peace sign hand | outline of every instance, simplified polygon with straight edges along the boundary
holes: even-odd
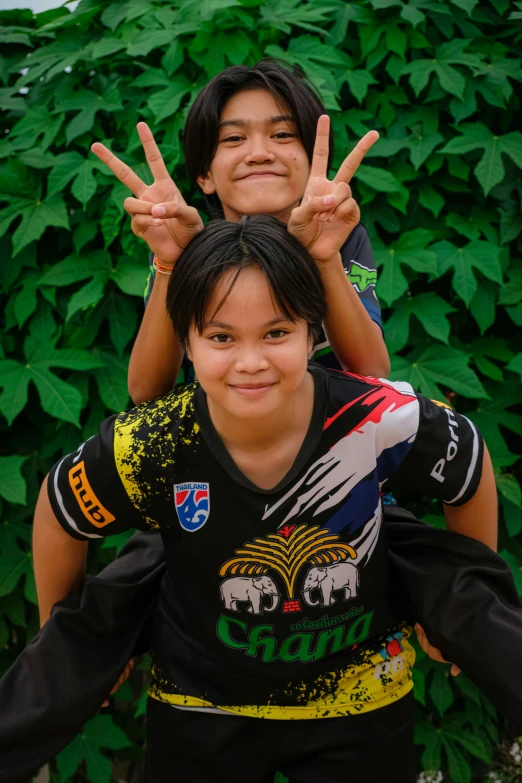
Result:
[[[377,131],[369,131],[358,143],[341,165],[333,181],[327,180],[327,165],[329,150],[329,131],[330,123],[328,115],[322,115],[318,121],[317,130],[310,175],[301,204],[292,211],[288,225],[288,231],[296,237],[318,263],[328,262],[336,258],[343,244],[360,219],[359,207],[353,198],[349,183],[356,172],[366,153],[379,138]]]
[[[203,223],[196,209],[188,206],[168,172],[152,133],[146,123],[139,122],[137,128],[154,181],[149,187],[133,172],[131,168],[113,154],[109,149],[99,142],[94,143],[91,147],[92,152],[114,173],[116,177],[132,191],[137,198],[128,197],[124,203],[124,208],[131,216],[131,227],[135,235],[145,240],[162,265],[173,266],[184,248],[196,234],[202,230]]]

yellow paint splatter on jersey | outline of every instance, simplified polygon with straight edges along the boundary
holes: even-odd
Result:
[[[172,478],[174,471],[177,444],[189,447],[199,440],[199,427],[194,416],[194,386],[191,385],[125,412],[117,417],[114,427],[114,453],[117,470],[128,496],[135,507],[152,527],[159,527],[154,509],[156,503],[172,496]]]
[[[359,647],[359,654],[350,666],[321,674],[312,681],[289,682],[268,698],[265,705],[239,705],[215,704],[203,698],[184,694],[155,664],[152,668],[152,681],[149,691],[151,697],[161,702],[185,707],[202,708],[215,707],[226,712],[265,719],[296,720],[338,717],[369,712],[388,705],[404,697],[413,687],[411,672],[415,659],[415,652],[408,640],[412,630],[406,625],[401,625],[398,630],[401,652],[390,656],[385,654],[387,642],[394,637],[387,634]]]

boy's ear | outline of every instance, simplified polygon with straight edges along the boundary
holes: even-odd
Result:
[[[210,169],[205,176],[197,178],[197,183],[205,195],[210,195],[216,193],[216,188],[214,184],[212,175]]]
[[[192,362],[192,355],[189,342],[187,341],[186,345],[185,346],[185,353],[188,359]]]

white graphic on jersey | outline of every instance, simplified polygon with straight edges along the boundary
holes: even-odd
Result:
[[[382,395],[381,409],[374,408],[363,422],[335,444],[331,449],[312,465],[304,476],[275,504],[267,507],[263,519],[266,519],[291,498],[295,496],[295,502],[279,526],[279,528],[315,505],[314,516],[337,506],[362,481],[376,468],[378,457],[385,451],[405,442],[411,443],[415,439],[419,421],[419,405],[409,386],[409,392],[388,384],[377,387],[375,394]],[[397,398],[403,395],[409,399],[399,402]]]

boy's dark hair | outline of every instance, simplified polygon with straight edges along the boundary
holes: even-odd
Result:
[[[187,347],[190,328],[194,325],[200,333],[204,328],[208,304],[219,281],[227,271],[238,270],[216,312],[222,307],[243,268],[259,267],[266,277],[274,299],[284,315],[294,321],[298,318],[306,320],[315,344],[319,335],[326,309],[324,288],[318,268],[307,250],[288,232],[285,224],[270,216],[256,215],[243,218],[240,222],[217,220],[210,222],[184,249],[175,266],[168,286],[166,306],[181,345]]]
[[[317,90],[299,66],[270,58],[264,58],[251,67],[240,65],[227,68],[212,79],[198,95],[188,114],[183,135],[183,143],[186,168],[191,181],[197,185],[197,177],[204,176],[208,173],[218,145],[220,116],[225,105],[232,96],[245,90],[260,89],[268,91],[278,103],[289,110],[295,121],[299,137],[311,163],[318,118],[326,112]],[[221,203],[216,193],[205,197],[211,212],[215,213],[221,211]],[[333,134],[330,129],[329,166],[334,152]]]

